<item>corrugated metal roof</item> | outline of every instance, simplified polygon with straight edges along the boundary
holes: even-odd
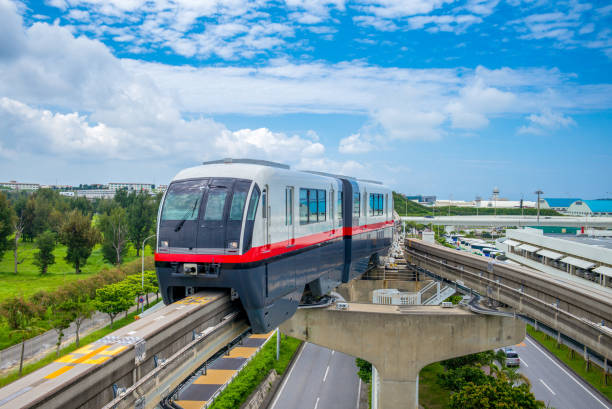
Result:
[[[612,200],[585,200],[584,203],[590,208],[592,212],[612,212]]]
[[[586,269],[589,269],[595,266],[595,263],[588,261],[572,257],[566,257],[560,260],[563,262],[580,268]]]
[[[595,272],[609,277],[612,277],[612,268],[610,267],[604,266],[600,266],[592,270]]]
[[[517,247],[518,248],[532,253],[535,252],[541,248],[537,247],[527,244],[523,244]]]
[[[579,198],[545,198],[542,200],[544,200],[548,203],[549,207],[568,207],[574,202],[578,200],[582,200]]]
[[[543,250],[538,251],[537,254],[548,258],[553,260],[557,260],[563,257],[563,254],[557,253],[553,251],[543,249]]]

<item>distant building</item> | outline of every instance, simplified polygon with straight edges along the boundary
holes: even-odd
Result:
[[[96,199],[110,199],[114,198],[115,192],[114,190],[106,189],[88,189],[84,190],[77,190],[75,197],[84,197],[91,200]]]
[[[156,190],[157,193],[163,193],[168,189],[168,185],[158,185],[155,190]]]
[[[420,195],[405,195],[406,199],[409,200],[422,204],[433,205],[436,201],[436,196],[432,196],[432,195],[428,196]]]
[[[150,191],[154,189],[156,185],[144,183],[108,183],[108,189],[114,191],[122,189],[125,189],[129,191]]]
[[[540,201],[540,209],[552,209],[562,213],[566,213],[573,202],[582,200],[579,198],[541,198]]]
[[[63,191],[59,192],[59,195],[69,197],[73,197],[75,196],[75,192],[73,191]]]
[[[505,199],[499,199],[497,200],[476,200],[472,201],[450,200],[436,200],[435,205],[438,207],[452,206],[463,207],[494,208],[512,208],[521,209],[521,201],[513,201]],[[522,204],[523,208],[535,208],[536,203],[532,201],[523,201]]]
[[[569,207],[567,211],[568,215],[583,216],[612,216],[612,200],[608,199],[603,200],[578,200],[572,203]]]
[[[509,259],[532,268],[552,274],[567,274],[589,280],[604,286],[612,287],[612,240],[601,238],[594,239],[578,236],[557,236],[545,235],[542,230],[530,228],[510,229],[506,230],[507,238],[498,240],[495,246],[504,251]]]
[[[14,181],[9,181],[11,182],[0,182],[0,187],[2,187],[13,190],[25,190],[34,191],[39,189],[40,188],[40,184],[32,183],[26,183]]]

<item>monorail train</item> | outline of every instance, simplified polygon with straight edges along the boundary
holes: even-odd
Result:
[[[314,297],[319,297],[329,292],[342,282],[346,282],[364,273],[370,262],[390,249],[393,232],[393,202],[391,190],[379,183],[317,172],[295,171],[284,165],[271,162],[246,159],[225,159],[182,170],[173,179],[164,196],[158,215],[157,248],[155,259],[157,275],[164,302],[171,303],[201,289],[210,288],[227,288],[238,297],[247,314],[253,331],[261,333],[268,332],[293,315],[305,292]]]

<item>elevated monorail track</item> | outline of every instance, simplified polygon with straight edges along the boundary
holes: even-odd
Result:
[[[612,291],[602,288],[549,276],[540,272],[519,266],[510,265],[486,258],[413,239],[406,240],[405,254],[407,261],[416,266],[434,272],[444,278],[455,282],[459,281],[483,295],[512,307],[517,313],[525,315],[551,328],[576,340],[593,352],[600,356],[606,367],[612,358],[612,330],[610,326],[612,318]]]
[[[240,308],[230,300],[230,294],[225,291],[203,291],[180,300],[134,322],[93,343],[89,344],[10,384],[0,390],[0,409],[35,408],[82,408],[123,407],[152,408],[196,368],[234,339],[250,329]]]

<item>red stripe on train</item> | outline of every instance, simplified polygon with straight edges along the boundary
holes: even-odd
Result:
[[[393,221],[386,221],[378,223],[351,228],[345,227],[311,235],[252,248],[246,253],[242,255],[226,255],[159,253],[155,253],[155,261],[187,262],[214,263],[245,263],[254,262],[302,249],[307,247],[338,238],[366,233],[393,225]]]

